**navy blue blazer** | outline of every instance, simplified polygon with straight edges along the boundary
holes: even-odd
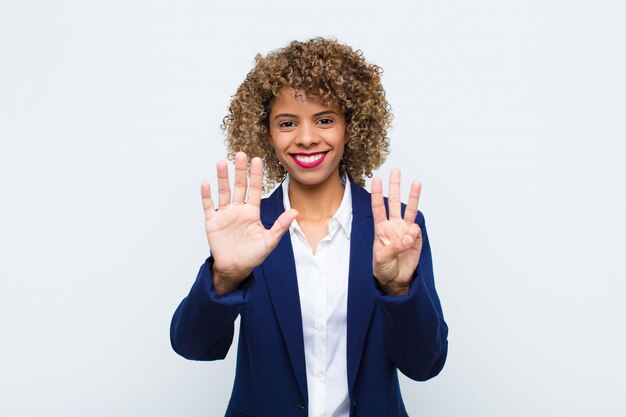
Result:
[[[188,295],[178,307],[171,322],[170,335],[173,349],[184,358],[195,360],[224,359],[232,343],[235,319],[241,315],[235,382],[225,416],[270,417],[306,416],[308,408],[308,401],[301,313],[294,256],[288,231],[264,262],[256,268],[237,290],[219,296],[212,287],[212,260],[210,256],[203,265]],[[399,388],[397,369],[412,379],[422,381],[436,376],[444,365],[447,353],[447,328],[435,288],[430,248],[423,215],[419,212],[416,221],[422,230],[423,244],[418,266],[408,294],[401,296],[388,296],[382,292],[372,272],[372,253],[374,230],[370,193],[351,182],[353,218],[350,246],[349,280],[347,314],[347,375],[352,416],[367,417],[396,417],[407,416]],[[269,229],[284,210],[282,187],[278,187],[261,205],[261,222]]]

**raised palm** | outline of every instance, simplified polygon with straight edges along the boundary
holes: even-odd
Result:
[[[214,260],[213,271],[215,289],[220,293],[227,292],[236,288],[271,252],[297,215],[296,210],[289,210],[282,213],[271,228],[267,231],[260,221],[260,204],[262,189],[262,162],[260,158],[252,158],[250,172],[250,187],[247,183],[247,155],[240,151],[235,158],[235,179],[233,196],[231,202],[231,190],[229,182],[227,165],[225,161],[220,161],[217,166],[218,180],[218,206],[216,210],[211,196],[210,185],[206,180],[202,182],[201,193],[205,217],[205,229]]]
[[[415,222],[417,214],[421,185],[418,181],[412,183],[411,190],[403,218],[401,214],[400,187],[400,171],[396,169],[391,172],[389,181],[388,216],[384,204],[381,178],[374,178],[372,185],[372,206],[375,228],[375,235],[373,249],[373,269],[374,275],[383,289],[388,294],[397,295],[406,294],[419,261],[422,245],[421,229]]]

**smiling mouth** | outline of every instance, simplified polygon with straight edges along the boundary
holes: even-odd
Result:
[[[305,168],[313,168],[319,166],[323,161],[328,152],[327,150],[326,152],[310,153],[305,153],[289,154],[291,156],[298,166]]]

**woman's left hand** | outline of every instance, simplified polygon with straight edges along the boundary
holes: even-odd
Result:
[[[397,168],[390,172],[388,205],[389,211],[389,218],[385,209],[382,188],[382,180],[377,177],[372,180],[372,208],[374,220],[375,233],[373,249],[373,273],[385,293],[389,295],[402,295],[407,294],[416,268],[418,264],[422,246],[422,236],[420,227],[415,223],[418,210],[418,205],[421,188],[421,184],[418,180],[412,183],[409,197],[403,219],[401,215],[400,184],[400,172]]]

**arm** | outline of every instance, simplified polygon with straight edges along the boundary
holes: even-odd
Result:
[[[380,178],[375,178],[372,184],[372,209],[375,227],[375,235],[373,249],[373,270],[380,293],[378,304],[386,327],[385,344],[388,355],[393,364],[411,379],[426,380],[438,374],[442,368],[447,354],[447,330],[434,284],[431,254],[423,215],[417,210],[422,186],[418,181],[412,183],[410,195],[403,213],[400,197],[400,170],[391,170],[389,188],[388,210],[386,210],[382,192],[382,186]]]
[[[244,305],[245,287],[252,281],[251,276],[247,279],[242,287],[222,295],[218,295],[213,286],[213,258],[209,257],[202,266],[188,296],[181,302],[173,316],[170,328],[170,338],[173,349],[180,355],[190,360],[212,360],[223,359],[226,355],[232,342],[234,330],[234,322]]]
[[[218,161],[218,208],[214,206],[209,183],[204,180],[200,188],[205,216],[205,229],[212,255],[201,268],[196,280],[189,294],[180,304],[173,317],[170,331],[172,348],[185,358],[199,360],[211,360],[224,358],[232,342],[234,327],[233,323],[240,312],[244,303],[245,288],[253,281],[252,272],[272,251],[297,214],[295,210],[283,212],[268,231],[260,221],[260,206],[262,186],[262,162],[260,158],[253,158],[250,169],[250,188],[247,181],[247,156],[241,152],[236,155],[234,190],[232,201],[226,161]]]
[[[381,312],[386,326],[385,343],[386,349],[390,359],[401,372],[411,379],[423,381],[436,376],[442,369],[446,360],[448,343],[447,339],[448,329],[444,319],[438,296],[435,288],[432,263],[431,252],[423,215],[419,212],[416,222],[420,227],[423,241],[419,261],[407,294],[398,296],[388,295],[381,290],[377,305]]]

